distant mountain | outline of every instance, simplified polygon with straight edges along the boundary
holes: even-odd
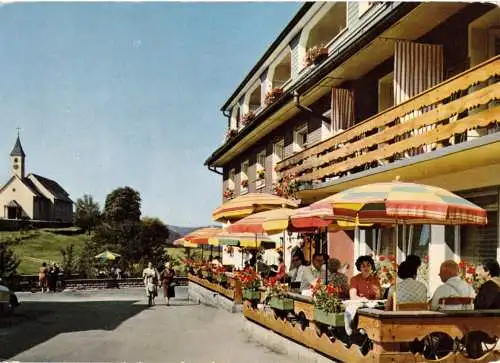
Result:
[[[180,235],[179,239],[181,237],[182,237],[195,230],[206,227],[216,227],[215,225],[209,226],[186,227],[179,226],[167,225],[168,229]]]

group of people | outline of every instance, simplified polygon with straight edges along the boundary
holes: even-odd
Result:
[[[48,267],[46,262],[43,262],[39,270],[39,288],[41,289],[41,293],[50,292],[56,292],[57,288],[57,284],[60,279],[62,272],[58,265],[55,263]]]
[[[355,300],[373,300],[386,299],[385,309],[393,310],[394,296],[396,296],[396,304],[408,302],[416,303],[420,302],[427,303],[432,310],[440,310],[442,298],[452,297],[465,297],[474,298],[474,309],[500,309],[500,270],[499,263],[492,259],[485,260],[477,270],[478,277],[485,281],[476,295],[473,287],[461,278],[459,265],[454,260],[446,260],[441,265],[439,275],[443,284],[437,288],[429,301],[428,288],[425,283],[417,280],[417,273],[422,261],[417,255],[410,255],[398,266],[397,288],[393,285],[387,289],[383,289],[377,276],[375,263],[372,257],[368,255],[359,257],[355,264],[359,273],[351,278],[350,283],[345,273],[349,265],[343,264],[336,258],[330,258],[326,255],[317,253],[313,255],[311,265],[307,266],[300,250],[293,254],[290,268],[287,274],[285,270],[285,266],[280,256],[280,262],[276,276],[279,280],[300,283],[300,290],[308,290],[319,279],[329,284],[333,284],[340,292],[340,298]]]
[[[163,269],[161,273],[159,273],[157,268],[154,268],[151,262],[149,262],[147,268],[144,269],[142,275],[146,292],[146,296],[149,297],[151,293],[153,296],[152,304],[154,305],[154,298],[158,295],[157,288],[162,286],[163,292],[166,307],[170,305],[170,299],[175,297],[175,272],[170,263],[171,262],[166,262]]]

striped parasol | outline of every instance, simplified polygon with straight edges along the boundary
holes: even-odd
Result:
[[[105,251],[95,256],[94,258],[104,260],[115,260],[116,258],[121,257],[121,255],[116,253],[114,253],[108,250]]]
[[[237,220],[245,217],[251,214],[263,211],[279,208],[297,208],[298,206],[296,202],[274,195],[267,193],[247,193],[249,194],[242,195],[230,200],[214,210],[212,214],[212,218],[214,221]]]
[[[287,229],[288,228],[290,216],[294,213],[295,210],[288,208],[280,208],[252,214],[232,224],[228,227],[228,231],[232,233],[240,233],[244,232],[253,233],[262,233],[267,232],[273,234]]]
[[[208,244],[210,239],[216,236],[224,230],[219,227],[204,227],[191,232],[187,235],[183,237],[185,240],[197,245]]]
[[[408,224],[448,224],[453,225],[468,224],[487,225],[487,215],[485,210],[457,195],[442,188],[419,184],[395,181],[384,183],[374,183],[348,189],[314,203],[310,205],[311,210],[323,210],[331,208],[333,213],[333,217],[325,217],[359,223],[380,223],[389,224],[403,221]]]

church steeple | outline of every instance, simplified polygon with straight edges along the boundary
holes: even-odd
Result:
[[[25,158],[26,156],[22,147],[19,134],[19,128],[18,133],[16,141],[11,153],[10,154],[12,166],[12,174],[17,176],[21,178],[25,178]]]

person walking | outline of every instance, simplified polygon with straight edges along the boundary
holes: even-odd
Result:
[[[41,293],[47,292],[47,278],[48,272],[47,263],[43,261],[42,265],[39,270],[39,286],[41,289]]]
[[[175,280],[174,282],[175,275],[175,271],[171,267],[170,262],[165,263],[165,268],[162,272],[160,277],[166,306],[170,306],[169,302],[170,298],[175,298]]]
[[[146,295],[148,298],[148,305],[150,306],[155,305],[155,304],[154,300],[157,294],[156,286],[157,280],[157,274],[156,269],[153,268],[151,262],[149,262],[148,267],[143,270],[143,274],[142,274],[144,281]]]

